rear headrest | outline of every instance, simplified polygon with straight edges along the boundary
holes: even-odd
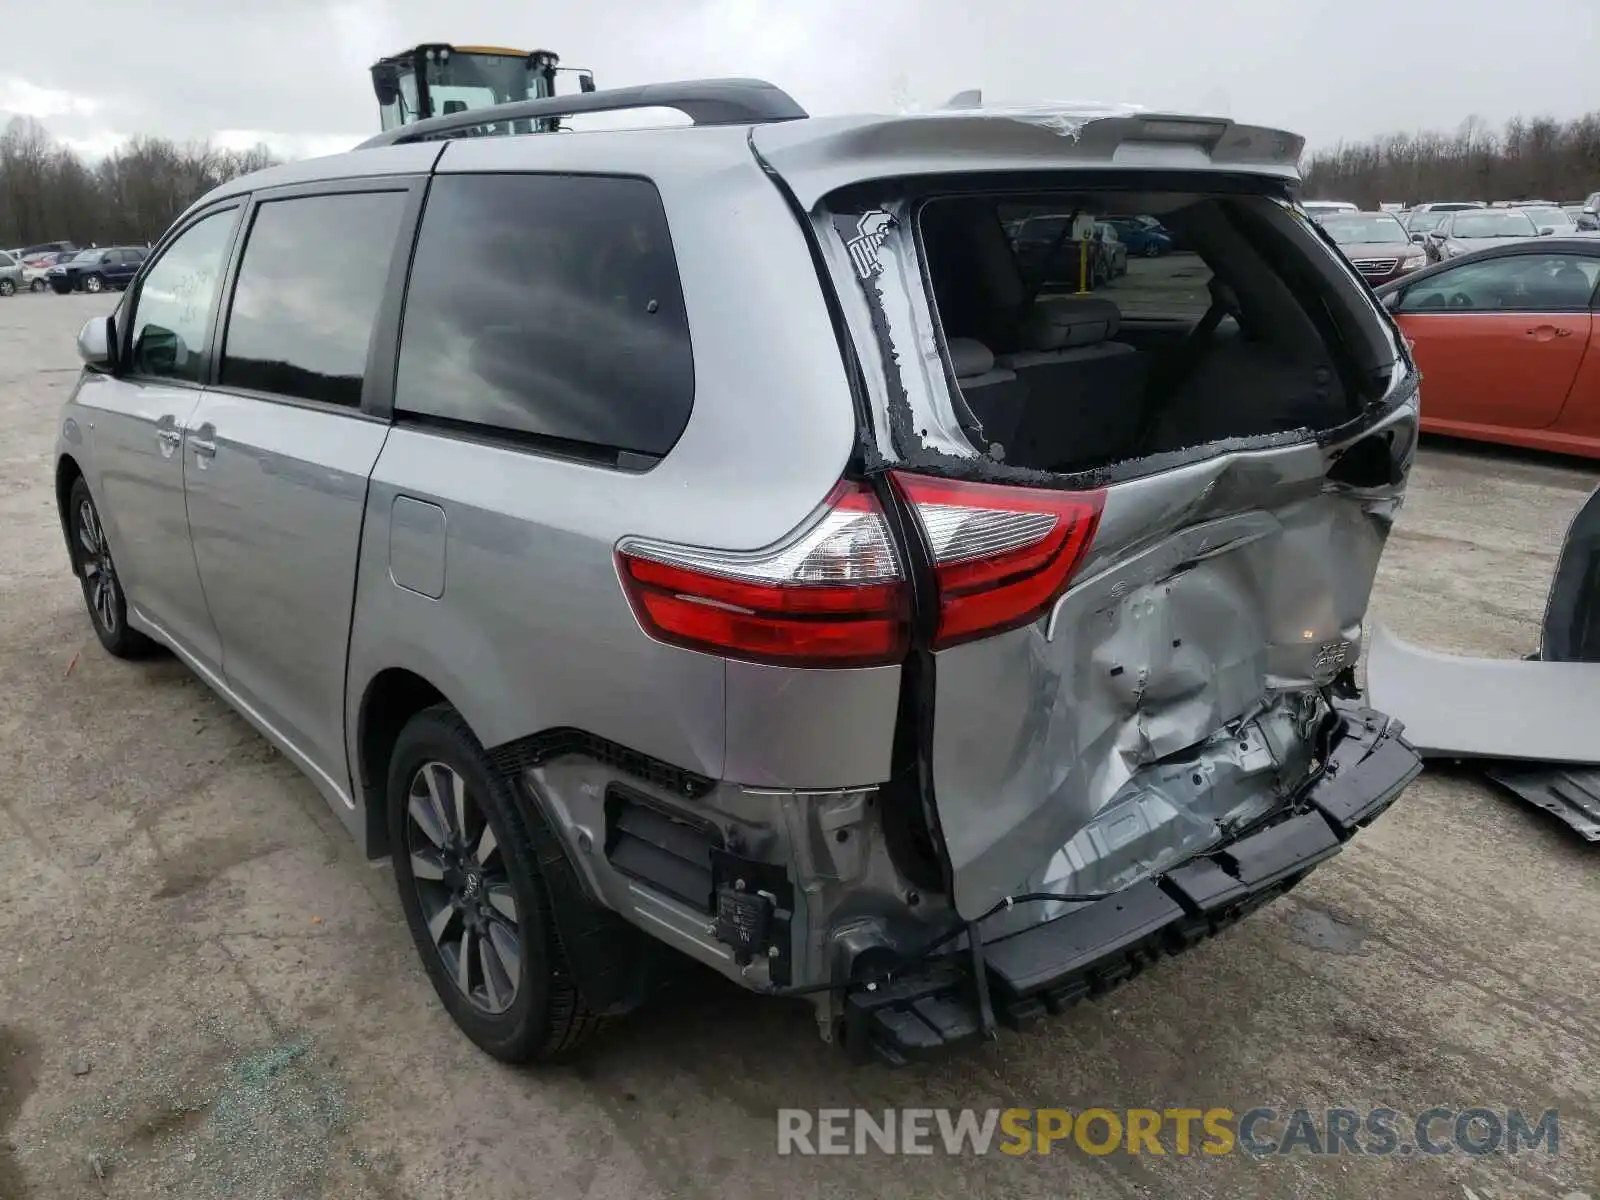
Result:
[[[1025,349],[1039,351],[1057,350],[1093,345],[1109,340],[1115,336],[1120,324],[1120,311],[1112,301],[1092,296],[1057,296],[1036,301],[1024,320],[1020,338]]]
[[[948,340],[948,346],[953,370],[957,379],[968,378],[986,374],[994,368],[995,361],[993,353],[982,343],[974,339],[957,337]]]

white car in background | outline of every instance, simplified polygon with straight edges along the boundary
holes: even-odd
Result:
[[[1303,201],[1300,206],[1306,213],[1314,219],[1320,219],[1326,216],[1342,213],[1353,213],[1361,211],[1359,206],[1351,202],[1335,201]]]

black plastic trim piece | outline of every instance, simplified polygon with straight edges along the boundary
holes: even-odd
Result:
[[[675,795],[696,800],[710,793],[717,784],[712,779],[678,767],[585,731],[568,726],[544,731],[506,743],[487,752],[497,769],[507,774],[518,774],[522,771],[567,756],[580,757],[608,765]]]
[[[771,983],[778,989],[792,984],[791,928],[794,911],[794,889],[785,867],[780,864],[763,862],[720,847],[711,850],[710,855],[714,888],[719,893],[727,887],[742,892],[764,893],[771,898],[772,910],[767,928],[767,958]]]
[[[1183,909],[1162,891],[1157,883],[1148,879],[1110,897],[1075,910],[1056,919],[987,945],[987,963],[1001,985],[1000,994],[1023,999],[1061,978],[1128,949],[1183,916]]]
[[[624,784],[612,783],[606,788],[604,805],[606,822],[604,843],[605,857],[616,871],[709,914],[715,910],[712,851],[723,846],[723,835],[714,823],[688,815]]]
[[[1338,853],[1341,847],[1340,839],[1325,820],[1315,813],[1307,813],[1289,819],[1222,849],[1216,857],[1219,865],[1249,890],[1254,891],[1267,886],[1293,873],[1313,866]]]
[[[553,830],[539,802],[522,779],[513,777],[512,782],[523,801],[524,815],[566,963],[590,1010],[599,1016],[616,1016],[633,1011],[670,988],[683,977],[686,959],[659,940],[643,932],[616,913],[590,899],[562,841]]]
[[[1348,839],[1360,828],[1368,824],[1389,807],[1401,792],[1422,770],[1421,757],[1402,736],[1402,723],[1370,709],[1352,707],[1339,709],[1345,723],[1328,756],[1321,775],[1306,789],[1305,798],[1323,817],[1341,841]]]

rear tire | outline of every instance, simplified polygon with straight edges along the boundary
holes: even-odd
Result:
[[[409,928],[437,995],[461,1031],[490,1056],[508,1063],[549,1062],[568,1057],[600,1027],[571,978],[552,918],[548,893],[512,786],[495,770],[470,727],[454,709],[442,703],[417,713],[402,729],[391,758],[387,781],[389,828],[395,875]]]
[[[74,573],[78,576],[91,621],[101,645],[114,657],[125,659],[145,657],[155,649],[157,643],[128,625],[126,599],[118,577],[101,520],[86,482],[81,476],[73,482],[69,496],[68,523]]]
[[[9,297],[14,295],[17,289],[15,281],[9,278],[0,279],[0,296]]]
[[[1161,252],[1159,244],[1153,240],[1147,242],[1143,253],[1145,257],[1152,258],[1158,257]]]
[[[103,291],[105,287],[105,281],[99,274],[91,274],[84,279],[83,284],[84,290],[90,293],[99,293]]]
[[[50,288],[46,280],[42,279],[35,279],[30,286],[30,290],[37,294],[41,294],[45,292]]]

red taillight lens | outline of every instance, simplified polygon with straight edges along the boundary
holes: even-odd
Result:
[[[833,667],[881,665],[901,661],[907,648],[910,600],[883,514],[868,487],[846,481],[836,487],[816,517],[780,545],[754,552],[726,552],[627,538],[617,546],[617,560],[626,593],[642,628],[659,640],[731,658],[793,666]]]
[[[1103,490],[1068,492],[946,480],[894,472],[895,483],[915,511],[931,552],[939,596],[939,617],[934,646],[942,648],[1021,626],[1042,617],[1062,594],[1092,542],[1105,499]]]

